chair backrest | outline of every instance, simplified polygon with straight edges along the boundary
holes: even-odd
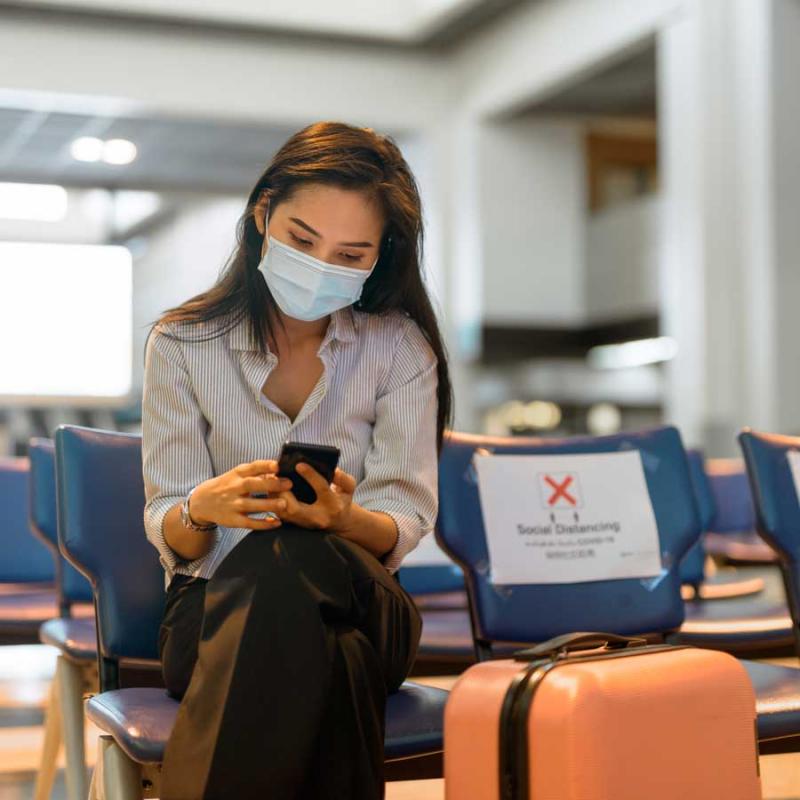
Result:
[[[666,427],[644,432],[600,437],[580,437],[565,439],[507,438],[452,433],[447,437],[440,459],[439,482],[440,510],[436,535],[442,547],[464,569],[478,649],[494,641],[542,641],[567,632],[593,630],[624,634],[667,631],[680,627],[685,615],[680,593],[679,562],[702,532],[685,452],[677,429]],[[657,578],[613,580],[567,584],[497,586],[490,582],[488,552],[472,458],[476,447],[484,447],[497,454],[581,454],[637,450],[641,453],[646,483],[658,529],[663,568]]]
[[[58,510],[58,534],[61,551],[89,580],[93,589],[97,614],[99,651],[102,668],[105,660],[110,671],[119,659],[154,659],[158,657],[157,638],[164,602],[164,574],[155,550],[146,538],[143,525],[144,497],[140,436],[67,425],[57,428],[55,439]],[[100,675],[106,689],[111,680]]]
[[[692,483],[700,517],[702,531],[707,532],[715,513],[714,498],[705,469],[703,453],[696,449],[688,449],[687,455]],[[682,582],[697,587],[703,582],[706,556],[702,538],[690,548],[680,564],[680,574]]]
[[[709,459],[706,463],[706,469],[715,504],[715,513],[708,530],[719,533],[733,533],[750,532],[755,529],[755,513],[750,486],[744,463],[739,459]]]
[[[0,458],[0,583],[52,583],[55,579],[55,566],[53,556],[48,548],[32,534],[29,522],[30,486],[30,463],[28,458]]]
[[[463,571],[456,565],[419,565],[413,564],[401,568],[398,573],[400,583],[407,592],[412,595],[426,595],[461,591],[465,589]]]
[[[30,462],[30,528],[50,550],[55,561],[56,575],[56,584],[59,595],[59,604],[64,615],[68,614],[71,604],[82,602],[87,603],[93,600],[91,585],[60,553],[57,532],[57,509],[55,463],[55,445],[53,440],[45,438],[32,438],[29,443],[28,453]]]
[[[793,622],[796,652],[800,655],[800,549],[800,492],[795,484],[788,456],[790,452],[800,452],[800,437],[761,433],[746,429],[737,437],[744,456],[754,502],[757,529],[762,538],[778,553]]]
[[[800,566],[800,504],[788,457],[789,452],[800,451],[800,437],[761,433],[745,429],[738,437],[745,460],[755,505],[756,521],[759,533],[777,552],[784,563]]]

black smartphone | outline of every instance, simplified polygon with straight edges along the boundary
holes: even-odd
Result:
[[[316,499],[316,493],[312,486],[296,471],[297,464],[303,462],[309,464],[330,483],[333,479],[340,455],[340,451],[337,447],[295,442],[287,442],[283,445],[280,455],[278,465],[278,476],[290,479],[292,483],[292,491],[299,502],[312,504]]]

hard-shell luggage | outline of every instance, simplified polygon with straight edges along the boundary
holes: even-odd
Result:
[[[736,659],[726,653],[686,647],[646,644],[645,640],[599,633],[566,635],[516,654],[515,658],[482,662],[468,669],[454,685],[445,710],[445,774],[446,800],[665,800],[755,800],[761,797],[757,750],[755,694],[746,671]]]

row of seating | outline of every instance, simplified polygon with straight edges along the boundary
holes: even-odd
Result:
[[[767,597],[752,597],[762,592],[765,582],[759,577],[741,578],[733,570],[706,575],[707,557],[702,537],[682,559],[679,572],[684,600],[694,601],[685,604],[685,620],[674,639],[680,643],[722,650],[744,657],[785,656],[795,654],[795,639],[792,620],[786,604]],[[418,669],[430,673],[462,669],[475,661],[474,647],[463,574],[457,565],[404,567],[400,572],[401,581],[410,593],[416,595],[425,620]],[[696,450],[688,450],[687,456],[694,494],[703,531],[722,529],[737,536],[744,531],[743,525],[756,526],[745,467],[736,473],[728,468],[720,472],[715,464],[708,475],[702,454]],[[481,436],[482,447],[503,446],[503,451],[523,455],[530,452],[531,442],[521,438],[497,440]],[[443,466],[440,478],[450,493],[459,491],[451,475]],[[517,643],[501,643],[500,652],[513,652]],[[460,435],[452,434],[448,443],[449,448],[458,441]],[[731,510],[722,510],[720,505],[731,502]],[[741,501],[742,487],[746,499]],[[540,440],[533,440],[536,448]]]
[[[538,642],[576,630],[607,630],[614,633],[655,635],[668,642],[686,642],[682,629],[686,617],[677,565],[702,533],[699,507],[692,484],[690,466],[677,429],[667,427],[643,433],[552,441],[537,439],[504,439],[459,435],[450,436],[440,462],[440,514],[436,536],[441,546],[463,570],[469,600],[472,637],[479,661],[493,656],[502,643]],[[476,447],[485,447],[496,453],[535,454],[573,454],[611,452],[635,448],[641,453],[647,485],[658,527],[665,573],[661,581],[617,580],[578,584],[494,586],[487,569],[488,555],[477,489],[469,468]],[[800,439],[743,432],[741,442],[756,503],[760,532],[781,558],[793,622],[792,629],[797,653],[798,616],[796,600],[800,574],[796,566],[800,557],[800,506],[790,473],[787,451],[800,448]],[[758,694],[758,734],[761,753],[795,751],[800,745],[800,671],[758,662],[744,662]]]
[[[646,432],[560,440],[518,439],[449,434],[440,461],[440,514],[435,536],[462,573],[447,567],[451,590],[466,589],[468,636],[478,660],[574,630],[603,630],[621,634],[644,633],[670,641],[688,642],[679,565],[701,537],[709,512],[697,490],[696,458],[688,458],[676,429],[668,427]],[[140,437],[62,425],[54,443],[42,439],[31,443],[31,518],[37,531],[58,553],[59,616],[42,627],[41,638],[61,652],[54,692],[54,707],[61,706],[64,719],[71,718],[86,686],[97,680],[99,692],[86,703],[86,714],[104,731],[90,796],[124,798],[157,794],[158,767],[178,706],[161,688],[125,684],[124,677],[132,668],[157,674],[157,633],[163,606],[163,573],[155,551],[145,538],[142,517],[144,503]],[[661,581],[615,580],[585,584],[499,587],[492,584],[485,566],[488,558],[476,483],[469,467],[476,447],[487,447],[498,453],[552,454],[613,452],[633,448],[641,451],[662,549],[664,572]],[[800,442],[746,433],[742,439],[757,500],[757,510],[766,537],[782,558],[792,614],[789,634],[796,644],[800,571],[795,566],[800,555],[800,506],[780,455]],[[388,702],[386,744],[388,777],[427,777],[441,773],[442,721],[446,692],[408,682]],[[797,670],[750,662],[746,664],[759,696],[759,737],[762,753],[795,750],[800,742],[800,680]],[[79,773],[84,772],[82,748],[68,746],[68,796],[86,797]],[[90,595],[94,601],[96,625],[76,615]],[[42,770],[36,797],[47,797],[53,768]],[[772,489],[761,489],[761,481],[768,481]]]

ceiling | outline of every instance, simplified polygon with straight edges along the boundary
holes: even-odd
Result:
[[[546,113],[616,116],[655,117],[657,85],[656,74],[656,55],[655,44],[651,43],[643,49],[576,81],[536,104],[533,110]]]
[[[293,131],[242,124],[224,124],[212,121],[84,113],[0,107],[0,181],[60,183],[66,185],[132,189],[204,191],[241,193],[251,187],[272,156]],[[139,155],[132,164],[120,166],[74,161],[69,152],[70,141],[79,136],[129,139],[137,145]]]
[[[176,24],[183,31],[190,26],[289,34],[304,37],[341,38],[416,47],[453,41],[498,15],[511,6],[539,0],[335,0],[214,0],[0,0],[0,9],[13,9],[37,13],[124,19],[130,22],[154,22],[163,25]]]

